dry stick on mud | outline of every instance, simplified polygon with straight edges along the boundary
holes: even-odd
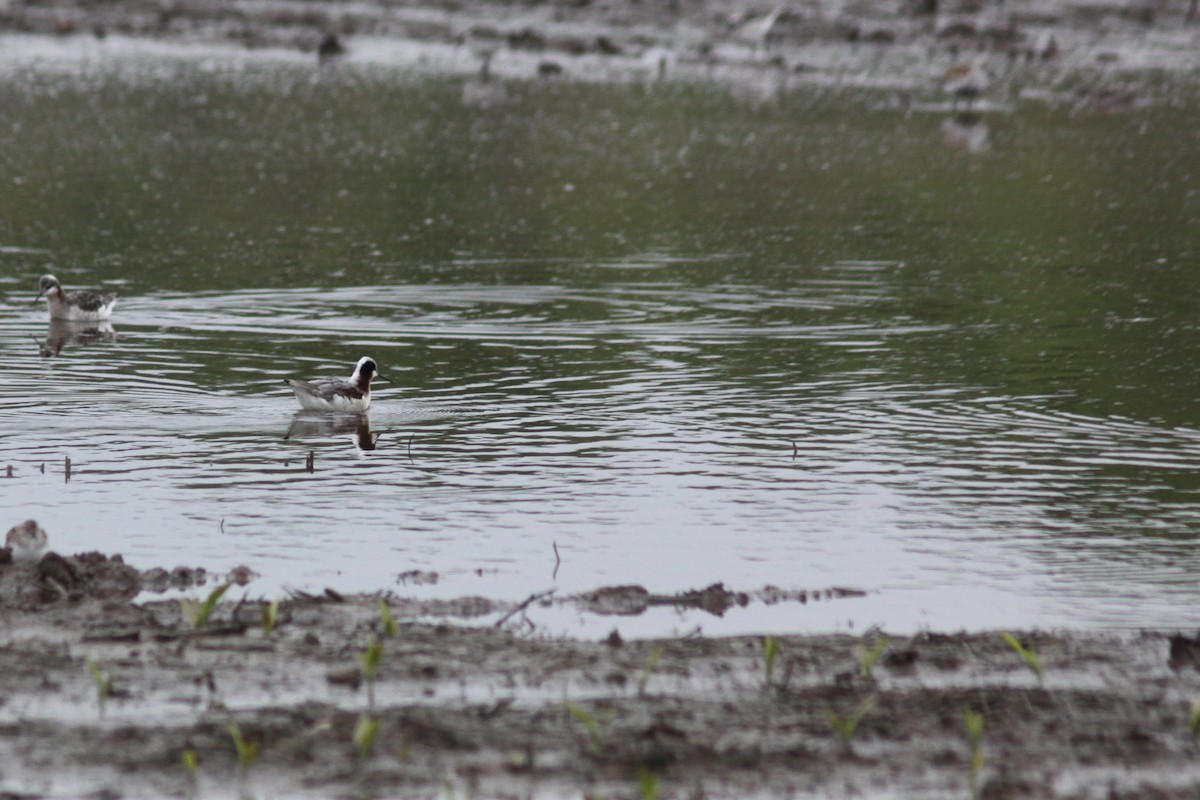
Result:
[[[527,609],[531,604],[551,595],[555,593],[558,589],[553,588],[539,593],[535,593],[509,611],[495,623],[494,627],[499,628],[514,615]]]

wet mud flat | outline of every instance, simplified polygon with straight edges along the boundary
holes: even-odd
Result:
[[[626,642],[616,631],[601,642],[544,637],[521,621],[521,606],[476,598],[430,602],[388,595],[298,594],[271,607],[232,585],[196,624],[213,584],[197,589],[194,607],[175,599],[136,603],[144,575],[159,581],[162,571],[142,573],[114,558],[88,554],[30,564],[0,564],[0,790],[20,797],[687,797],[872,797],[1105,798],[1195,797],[1200,785],[1200,752],[1191,704],[1200,691],[1200,640],[1159,632],[1132,634],[1022,632],[1015,635],[1024,655],[994,632],[887,637],[883,634],[708,638],[692,636]]]
[[[347,3],[318,0],[257,0],[238,4],[199,0],[115,0],[101,3],[72,0],[10,0],[0,6],[0,32],[75,37],[217,44],[302,51],[326,61],[342,57],[420,65],[423,70],[473,73],[486,59],[493,74],[506,79],[554,78],[596,80],[681,76],[735,84],[758,81],[765,75],[822,85],[835,82],[937,94],[947,66],[980,57],[988,59],[991,82],[1039,87],[1058,91],[1072,75],[1085,100],[1093,93],[1132,92],[1141,87],[1110,86],[1122,78],[1192,70],[1197,64],[1198,13],[1196,0],[1073,0],[1029,0],[1020,4],[971,0],[888,0],[880,2],[741,0],[528,0],[521,2],[426,0]]]

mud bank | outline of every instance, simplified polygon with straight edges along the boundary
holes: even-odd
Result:
[[[51,561],[54,573],[30,564],[0,564],[0,674],[4,675],[0,722],[0,790],[24,797],[223,797],[230,796],[395,797],[969,797],[973,787],[986,798],[1193,797],[1200,788],[1199,749],[1190,719],[1193,698],[1200,692],[1200,641],[1164,633],[1127,634],[1025,632],[1018,637],[1042,669],[1042,675],[995,633],[792,637],[676,638],[625,642],[618,627],[604,641],[553,640],[528,632],[511,606],[471,597],[458,607],[390,596],[298,595],[279,604],[265,627],[264,604],[226,593],[201,626],[178,599],[132,602],[143,574],[113,559],[93,554]],[[423,623],[412,618],[456,613],[476,623]],[[964,720],[968,709],[983,722],[973,747]],[[241,767],[231,725],[242,739]]]
[[[995,92],[1005,98],[1025,88],[1059,97],[1061,90],[1127,94],[1143,87],[1110,86],[1166,73],[1186,73],[1200,67],[1200,27],[1192,0],[1122,2],[1037,0],[1019,3],[980,2],[976,0],[896,0],[858,3],[835,0],[783,3],[748,0],[570,0],[530,0],[520,3],[439,1],[342,3],[319,0],[270,0],[236,4],[197,0],[118,0],[102,3],[67,0],[13,0],[0,6],[0,31],[105,40],[146,40],[285,49],[310,53],[315,61],[387,62],[414,65],[425,71],[473,73],[487,60],[492,75],[505,78],[607,80],[679,77],[752,85],[764,80],[879,87],[938,96],[949,65],[983,58]]]

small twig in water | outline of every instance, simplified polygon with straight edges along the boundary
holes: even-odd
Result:
[[[792,460],[796,460],[798,452],[798,447],[797,443],[793,440],[793,447]]]
[[[315,459],[315,451],[310,450],[307,456],[306,461],[306,471],[310,473],[314,473]]]
[[[219,529],[222,534],[226,533],[225,532],[224,526],[225,522],[225,518],[220,519]]]
[[[538,601],[555,593],[557,589],[553,588],[532,595],[522,602],[513,608],[495,623],[494,627],[499,628],[512,617],[516,614],[524,611],[533,603]]]
[[[407,456],[411,463],[413,462],[411,450],[412,443],[414,436],[410,435],[407,445]]]
[[[558,570],[561,564],[561,559],[558,550],[556,542],[552,541],[552,545],[554,553],[556,558],[556,562],[554,570],[552,575],[552,579],[556,580]]]
[[[69,456],[66,456],[64,462],[64,467],[65,473],[64,482],[69,482],[71,478],[71,460]]]

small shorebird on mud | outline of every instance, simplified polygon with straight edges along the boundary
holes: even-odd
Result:
[[[6,536],[5,545],[10,551],[14,561],[27,563],[39,561],[48,546],[48,538],[46,533],[35,520],[30,519],[10,528]]]

